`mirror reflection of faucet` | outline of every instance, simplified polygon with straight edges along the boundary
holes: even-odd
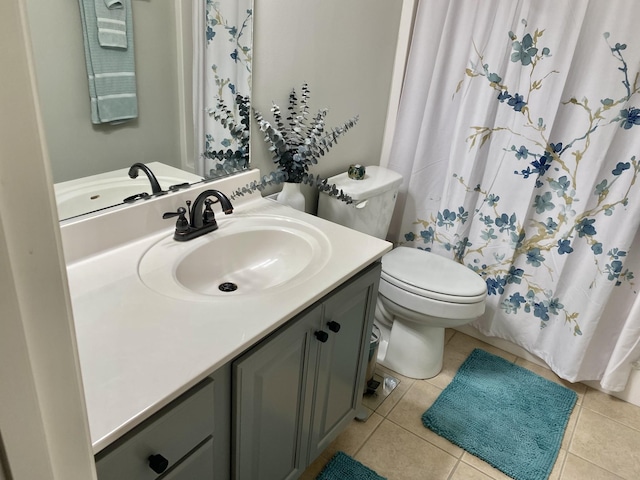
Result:
[[[139,171],[143,171],[149,180],[152,191],[151,195],[154,196],[164,195],[168,192],[163,191],[156,177],[149,167],[142,163],[134,163],[130,168],[128,174],[130,178],[134,179],[138,177]],[[123,201],[126,203],[130,203],[138,199],[145,199],[149,198],[149,194],[142,193],[128,197]]]
[[[217,229],[218,227],[212,207],[213,204],[219,203],[223,212],[227,215],[233,213],[233,207],[230,201],[226,195],[219,191],[214,189],[209,189],[199,194],[193,203],[187,200],[187,205],[188,209],[181,207],[174,212],[167,212],[163,214],[163,219],[178,217],[174,234],[175,241],[187,241],[198,237]],[[217,200],[211,200],[212,195]]]

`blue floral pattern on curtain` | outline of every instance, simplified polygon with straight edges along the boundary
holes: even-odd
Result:
[[[605,97],[595,103],[570,97],[563,105],[577,107],[587,119],[584,133],[577,138],[551,141],[546,134],[546,126],[543,118],[532,119],[528,104],[536,93],[543,91],[546,76],[535,78],[536,66],[552,53],[548,47],[540,48],[538,44],[545,30],[536,29],[532,34],[526,33],[521,41],[513,32],[509,32],[512,48],[511,61],[529,70],[531,80],[528,92],[511,94],[499,75],[492,71],[481,54],[464,73],[471,79],[482,78],[497,95],[496,99],[525,119],[519,132],[500,126],[475,127],[468,139],[471,148],[480,148],[493,136],[506,129],[521,139],[523,145],[510,145],[506,150],[513,153],[516,162],[527,161],[527,167],[512,172],[524,180],[534,181],[540,193],[535,196],[531,208],[537,214],[526,224],[515,212],[505,211],[499,194],[480,185],[468,185],[460,175],[453,175],[466,190],[478,192],[483,198],[481,207],[469,212],[462,205],[440,211],[429,219],[415,222],[422,228],[404,234],[407,242],[422,241],[424,250],[431,250],[432,243],[439,243],[460,262],[466,264],[485,278],[489,295],[504,294],[509,285],[511,294],[499,304],[506,314],[515,314],[521,310],[540,319],[541,329],[554,317],[572,325],[575,336],[580,334],[579,312],[567,310],[552,290],[531,279],[527,273],[532,269],[546,269],[552,274],[552,268],[547,262],[546,252],[556,250],[559,255],[571,255],[574,251],[572,244],[582,241],[589,245],[599,273],[617,286],[634,278],[633,272],[624,268],[624,258],[628,253],[614,245],[604,245],[598,239],[598,216],[612,216],[617,206],[626,206],[640,168],[635,156],[615,164],[608,178],[603,178],[592,193],[596,200],[590,207],[577,213],[575,209],[580,199],[577,195],[577,179],[580,162],[589,148],[591,138],[597,130],[613,124],[628,130],[635,125],[640,125],[640,108],[619,108],[638,93],[638,75],[631,85],[623,53],[628,45],[619,43],[610,47],[612,55],[619,61],[624,93],[616,99]],[[486,226],[472,243],[467,236],[461,236],[455,227],[465,224],[472,216]],[[513,248],[512,256],[498,255],[489,262],[482,252],[495,242],[509,243]],[[617,182],[625,183],[626,187],[614,197],[610,187]]]
[[[500,296],[499,308],[507,315],[525,314],[538,320],[541,329],[554,321],[563,322],[571,328],[574,336],[581,336],[580,312],[566,306],[562,297],[554,291],[554,256],[572,256],[579,250],[583,262],[588,252],[598,271],[590,287],[604,281],[619,286],[633,283],[634,273],[625,267],[626,250],[611,239],[600,239],[600,232],[603,217],[613,217],[632,200],[637,201],[635,186],[640,167],[636,156],[606,160],[611,166],[585,199],[585,189],[580,183],[582,170],[591,167],[586,159],[594,137],[606,128],[619,128],[630,134],[637,134],[633,127],[640,125],[640,109],[629,104],[636,99],[639,89],[637,72],[631,79],[625,56],[627,44],[610,42],[610,34],[604,33],[604,39],[617,63],[620,91],[605,92],[600,98],[566,98],[560,108],[572,110],[567,117],[581,127],[581,132],[573,138],[554,138],[550,135],[544,118],[534,116],[531,106],[537,102],[545,102],[545,88],[548,78],[559,73],[555,70],[539,73],[541,64],[554,54],[543,42],[544,29],[529,29],[524,19],[525,32],[520,39],[513,31],[508,33],[511,49],[510,62],[518,64],[530,81],[526,91],[514,91],[477,50],[456,90],[457,95],[465,82],[486,82],[486,95],[493,95],[502,108],[511,109],[515,119],[508,125],[474,126],[467,139],[470,149],[481,149],[489,142],[510,141],[502,148],[511,157],[513,182],[534,182],[534,193],[526,212],[512,210],[512,199],[490,185],[470,184],[461,173],[452,174],[460,188],[475,199],[475,207],[455,204],[439,210],[425,219],[417,219],[412,230],[404,233],[404,242],[426,250],[442,248],[457,260],[480,274],[486,281],[489,295]],[[482,226],[473,230],[468,226],[474,222]],[[500,244],[497,253],[493,247]]]

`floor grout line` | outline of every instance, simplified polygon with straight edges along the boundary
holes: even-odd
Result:
[[[364,447],[378,429],[384,420],[383,416],[383,420],[373,429],[369,435],[367,435],[365,439],[361,445],[356,450],[353,455],[354,458]]]
[[[567,444],[567,453],[569,453],[574,440],[575,435],[582,413],[583,409],[582,405],[577,405],[573,408],[578,408],[578,410],[576,416],[576,421],[571,430]]]
[[[453,468],[449,474],[447,478],[447,480],[452,480],[461,462],[461,458],[460,456],[457,460],[457,461]]]
[[[558,480],[562,480],[562,478],[567,460],[569,453],[568,449],[567,449],[564,457],[561,464],[558,477]],[[561,452],[561,449],[558,453],[559,456]]]

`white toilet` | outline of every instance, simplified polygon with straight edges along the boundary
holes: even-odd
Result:
[[[375,319],[375,323],[382,333],[377,359],[379,363],[404,376],[421,379],[433,377],[441,371],[444,345],[444,328],[464,325],[474,320],[484,312],[487,289],[483,279],[470,269],[452,260],[415,248],[397,247],[382,258],[382,270]],[[318,216],[382,239],[386,237],[402,177],[396,172],[381,167],[371,166],[366,168],[365,178],[361,180],[350,179],[346,172],[333,177],[328,180],[354,199],[353,204],[347,204],[326,194],[319,195]]]

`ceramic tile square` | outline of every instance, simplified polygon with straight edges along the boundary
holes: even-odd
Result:
[[[575,431],[570,445],[569,452],[593,463],[608,471],[628,480],[637,480],[640,476],[640,431],[636,430],[612,420],[600,414],[586,408],[582,408],[577,422]]]
[[[353,420],[347,429],[333,442],[330,445],[326,450],[331,458],[338,450],[340,450],[351,456],[355,455],[381,423],[384,418],[374,412],[365,422]]]
[[[460,457],[464,451],[461,448],[453,444],[424,426],[421,419],[423,413],[429,408],[442,392],[442,390],[425,381],[416,381],[393,409],[387,416],[389,420],[408,430],[444,450],[455,457]]]
[[[445,345],[447,344],[454,335],[457,332],[453,329],[445,329],[445,339],[444,341]]]
[[[447,480],[457,462],[457,459],[428,442],[388,420],[384,420],[354,458],[390,480],[422,480],[426,478],[433,480]]]
[[[493,480],[491,477],[480,471],[463,462],[459,462],[452,476],[451,475],[451,480]]]
[[[488,352],[502,357],[509,361],[513,362],[518,357],[515,355],[510,353],[461,332],[456,331],[454,336],[450,340],[447,345],[447,350],[455,350],[468,356],[475,348],[480,348]]]
[[[594,389],[588,388],[583,402],[584,407],[624,424],[637,430],[640,430],[640,407],[624,401]]]
[[[587,479],[592,480],[619,480],[622,478],[595,465],[581,458],[569,453],[567,456],[562,472],[561,480],[583,480]]]

